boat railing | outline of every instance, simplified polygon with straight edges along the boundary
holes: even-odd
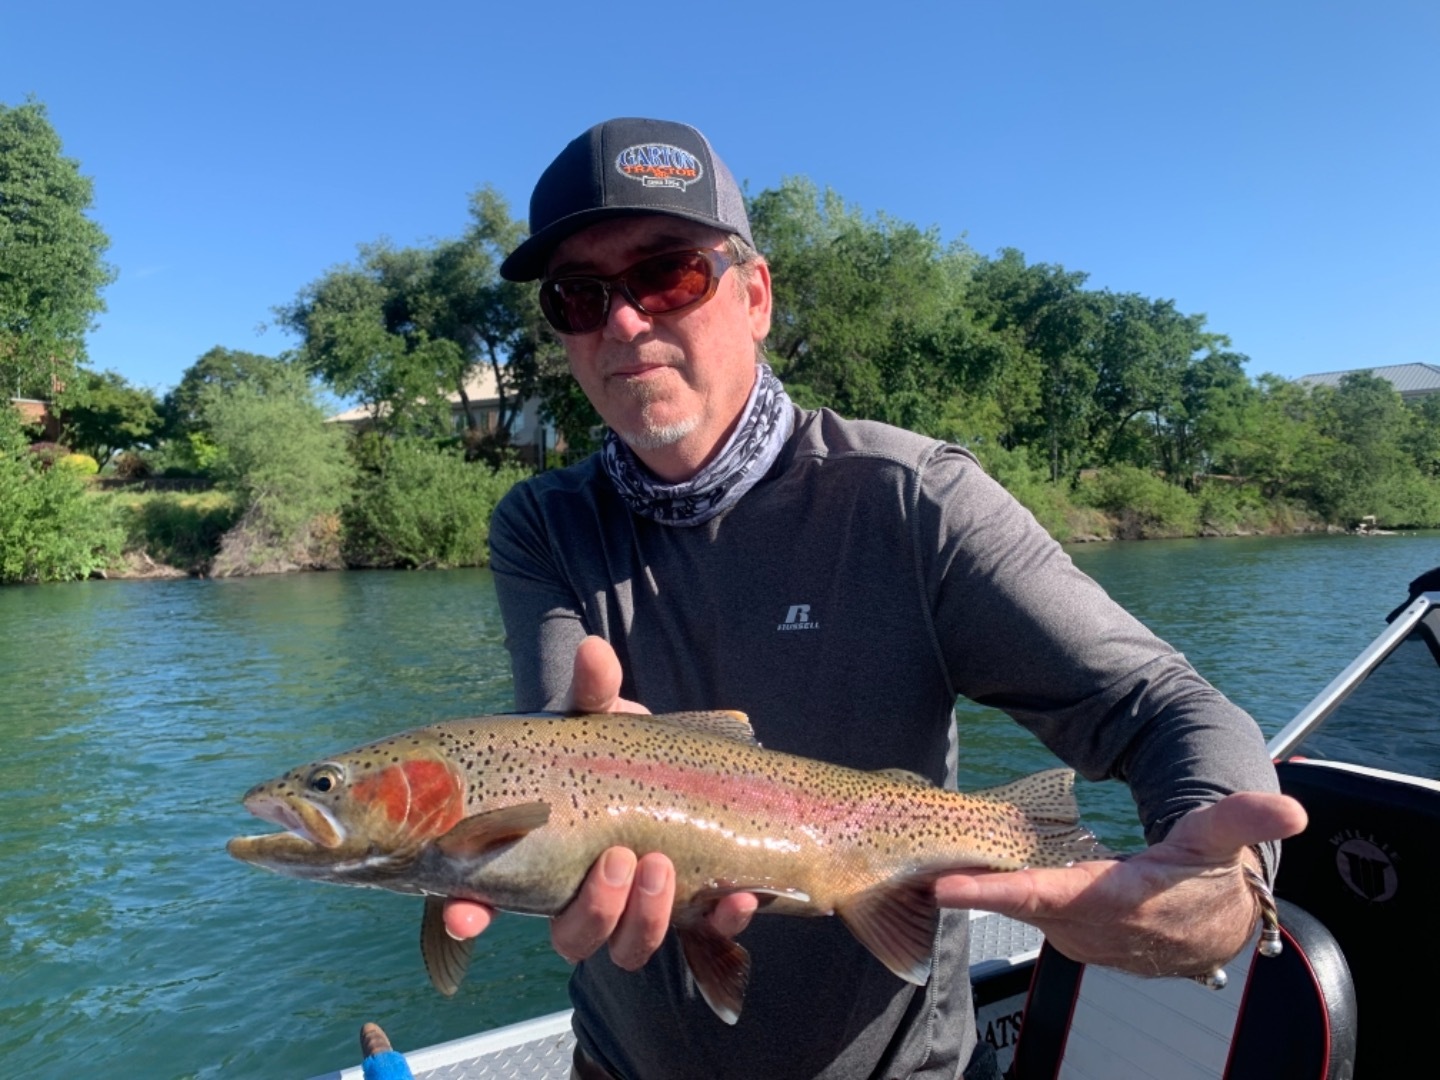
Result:
[[[1440,592],[1427,592],[1415,597],[1357,657],[1286,724],[1269,742],[1267,747],[1272,760],[1279,761],[1291,755],[1300,744],[1333,713],[1349,695],[1411,632],[1432,608],[1440,606]]]

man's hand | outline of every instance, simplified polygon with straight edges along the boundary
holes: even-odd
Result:
[[[604,852],[591,869],[574,900],[551,921],[552,942],[557,952],[571,963],[587,958],[608,941],[612,961],[631,971],[642,967],[663,941],[669,925],[674,900],[675,880],[673,865],[667,857],[655,852],[638,859],[629,849],[615,847]],[[574,711],[648,714],[646,707],[619,696],[624,672],[612,647],[603,638],[587,637],[577,649],[566,708]],[[472,901],[449,900],[445,910],[445,925],[453,937],[472,938],[487,929],[494,910]],[[721,933],[732,937],[745,928],[759,903],[751,893],[726,896],[708,918]]]
[[[1239,792],[1188,814],[1177,822],[1165,840],[1124,861],[1101,860],[1065,868],[948,875],[938,880],[935,893],[941,906],[995,911],[1037,926],[1060,952],[1077,961],[1113,967],[1143,975],[1203,975],[1233,959],[1258,926],[1258,904],[1240,869],[1246,863],[1259,870],[1251,845],[1296,835],[1308,821],[1301,805],[1287,796]]]

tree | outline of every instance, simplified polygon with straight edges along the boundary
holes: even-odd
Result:
[[[371,411],[377,426],[396,431],[444,431],[448,420],[447,395],[457,394],[469,427],[478,427],[478,418],[470,408],[467,387],[482,364],[494,375],[499,400],[498,433],[507,438],[527,396],[535,391],[546,359],[557,350],[544,330],[533,288],[502,280],[497,271],[502,256],[523,238],[523,226],[511,219],[504,201],[493,189],[483,188],[470,197],[471,226],[462,237],[421,248],[398,248],[385,241],[361,245],[357,262],[333,269],[301,291],[293,303],[275,309],[280,322],[302,338],[301,361],[343,397],[358,397]]]
[[[1017,368],[1033,381],[1032,387],[1011,387],[1008,392],[1013,401],[1035,401],[1036,409],[1030,416],[1014,415],[1011,437],[1017,444],[1027,444],[1044,452],[1052,483],[1077,470],[1085,445],[1098,377],[1095,347],[1102,330],[1103,314],[1095,294],[1082,289],[1088,275],[1047,264],[1027,265],[1021,252],[1006,248],[997,259],[984,261],[973,275],[969,298],[982,325],[1002,338]]]
[[[116,452],[137,447],[152,445],[162,427],[158,398],[148,389],[131,386],[124,377],[113,371],[98,373],[86,371],[80,377],[78,387],[73,395],[67,394],[68,403],[60,414],[66,442],[74,449],[92,456],[103,467]]]
[[[206,427],[203,411],[203,403],[209,395],[218,391],[221,395],[244,385],[257,385],[264,391],[286,377],[286,371],[291,365],[285,360],[239,350],[232,350],[217,345],[199,357],[183,374],[180,383],[166,395],[163,402],[164,432],[167,438],[180,438],[205,431]]]
[[[943,244],[936,233],[880,214],[870,219],[831,190],[822,193],[806,178],[790,178],[750,200],[749,213],[756,240],[773,269],[774,309],[769,346],[771,362],[792,397],[805,406],[827,405],[848,416],[877,419],[935,433],[952,417],[948,400],[978,381],[971,363],[977,354],[968,348],[974,329],[958,306],[976,257],[963,243]]]
[[[93,199],[92,181],[80,174],[78,162],[62,155],[62,146],[42,104],[33,100],[14,108],[0,104],[0,295],[0,386],[7,395],[56,398],[71,384],[85,355],[84,336],[104,307],[100,291],[115,278],[114,271],[101,260],[110,242],[99,226],[85,215]]]
[[[256,537],[255,548],[268,554],[293,544],[317,517],[337,514],[355,474],[345,447],[346,431],[326,423],[313,389],[303,371],[289,366],[268,382],[250,380],[228,388],[210,386],[201,395],[202,411],[220,456],[214,468],[218,484],[241,495],[246,505],[243,525]]]

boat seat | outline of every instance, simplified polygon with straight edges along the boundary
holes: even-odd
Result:
[[[1037,959],[1010,1078],[1019,1080],[1350,1080],[1354,1058],[1356,1011],[1353,987],[1343,954],[1325,926],[1296,905],[1279,900],[1284,951],[1276,958],[1257,957],[1258,933],[1236,959],[1226,966],[1227,985],[1218,991],[1181,978],[1150,979],[1074,962],[1046,944]]]
[[[1367,1017],[1392,1034],[1425,1032],[1434,1021],[1433,993],[1425,989],[1440,963],[1440,942],[1432,924],[1440,881],[1440,861],[1433,858],[1440,829],[1440,784],[1380,770],[1327,761],[1294,759],[1276,764],[1282,790],[1304,804],[1311,822],[1303,834],[1284,842],[1276,895],[1297,900],[1324,922],[1345,952],[1355,982],[1357,1002]],[[1371,1036],[1357,1060],[1357,1077],[1414,1076],[1416,1049],[1412,1038]]]

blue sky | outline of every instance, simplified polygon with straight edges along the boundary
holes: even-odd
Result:
[[[568,139],[614,114],[680,118],[700,127],[751,191],[800,173],[862,207],[932,227],[989,255],[1004,247],[1090,274],[1090,286],[1172,299],[1250,356],[1252,377],[1440,359],[1440,5],[1428,0],[1377,2],[1045,2],[670,4],[391,2],[117,3],[0,1],[0,102],[15,106],[34,93],[97,191],[93,216],[107,231],[119,276],[88,346],[91,364],[163,392],[211,345],[275,354],[296,344],[280,329],[259,329],[303,286],[381,236],[406,245],[460,233],[469,191],[488,181],[523,213],[534,178]]]

